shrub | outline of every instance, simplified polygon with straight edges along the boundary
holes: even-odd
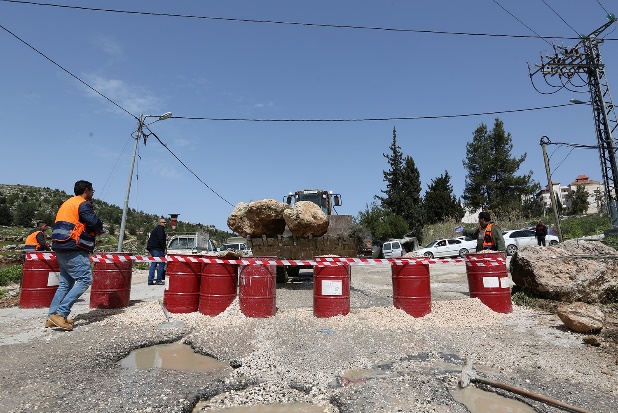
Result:
[[[20,281],[22,276],[22,265],[21,264],[15,265],[0,270],[0,286],[5,286],[12,283],[16,283]]]

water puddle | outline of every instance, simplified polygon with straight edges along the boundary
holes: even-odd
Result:
[[[141,370],[146,369],[155,368],[171,370],[192,371],[214,371],[223,369],[230,366],[226,363],[220,362],[213,358],[201,355],[194,352],[190,346],[180,343],[174,343],[170,344],[164,344],[138,349],[133,351],[126,357],[119,362],[124,367]]]
[[[288,404],[264,405],[241,406],[218,409],[213,410],[209,409],[208,412],[240,413],[324,413],[326,408],[306,403],[290,403]],[[193,413],[199,413],[201,408],[208,404],[208,402],[201,402],[193,409]]]
[[[465,387],[467,388],[451,391],[451,394],[455,400],[465,405],[471,413],[535,413],[535,410],[528,405],[519,401],[513,400],[491,392],[487,392],[472,386]]]

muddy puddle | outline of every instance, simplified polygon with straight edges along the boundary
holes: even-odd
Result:
[[[502,396],[491,392],[487,392],[472,386],[450,392],[455,400],[465,405],[471,413],[502,413],[506,412],[513,413],[535,413],[534,409],[525,403]]]
[[[180,343],[172,343],[170,344],[164,344],[138,349],[133,351],[126,357],[119,362],[123,367],[141,370],[155,368],[171,370],[192,371],[214,371],[221,370],[230,366],[213,358],[195,353],[190,346]]]

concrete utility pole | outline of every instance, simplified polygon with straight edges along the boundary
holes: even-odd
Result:
[[[554,214],[554,218],[556,229],[558,233],[559,241],[562,242],[563,240],[559,217],[557,209],[557,203],[555,198],[555,194],[553,188],[553,183],[551,177],[549,162],[546,150],[546,146],[549,142],[548,136],[542,136],[540,142],[542,147],[545,166],[548,182],[548,190],[550,193],[550,198],[552,207]]]
[[[551,56],[541,57],[541,63],[535,71],[530,71],[531,81],[534,74],[541,73],[548,86],[558,89],[563,88],[571,91],[575,87],[588,86],[595,125],[600,160],[608,211],[613,227],[618,227],[618,207],[617,203],[618,187],[618,165],[616,161],[615,151],[618,146],[612,136],[618,126],[618,122],[605,73],[605,67],[601,60],[599,45],[604,41],[597,37],[617,21],[615,15],[609,14],[607,23],[597,29],[587,36],[580,35],[582,39],[575,47],[553,46],[555,54]]]

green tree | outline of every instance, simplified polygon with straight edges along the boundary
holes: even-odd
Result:
[[[0,225],[5,225],[7,226],[12,225],[13,219],[9,206],[5,203],[0,203]]]
[[[18,203],[15,209],[14,222],[17,225],[26,227],[30,227],[34,225],[36,210],[35,205],[29,202]]]
[[[408,229],[414,233],[420,240],[424,221],[424,212],[422,204],[420,174],[416,167],[413,159],[409,156],[403,156],[401,149],[397,144],[396,130],[394,127],[392,142],[390,146],[391,154],[383,154],[387,160],[390,169],[382,172],[386,183],[386,190],[382,190],[383,196],[376,196],[376,199],[380,200],[382,209],[392,212],[395,215],[404,219],[407,224]]]
[[[365,211],[360,211],[357,218],[358,223],[364,228],[371,232],[375,240],[385,241],[394,238],[402,238],[409,230],[408,226],[404,218],[393,213],[389,210],[382,207],[375,201],[370,205],[366,205]]]
[[[567,194],[567,198],[570,202],[569,214],[576,215],[580,215],[586,213],[589,207],[588,197],[588,193],[583,185],[577,185],[575,192],[572,191]]]
[[[532,218],[541,217],[544,213],[545,208],[543,202],[540,198],[530,197],[523,202],[522,207],[522,216],[528,219]]]
[[[457,222],[461,220],[465,214],[464,210],[453,193],[453,188],[450,182],[451,178],[447,170],[445,173],[432,181],[428,187],[424,199],[424,204],[426,224],[436,224],[451,219]]]
[[[467,171],[463,199],[466,206],[473,209],[480,209],[491,210],[498,214],[521,209],[521,198],[535,193],[540,187],[532,179],[532,171],[524,175],[515,175],[521,164],[525,161],[527,153],[516,159],[511,154],[513,147],[511,134],[505,132],[503,122],[496,118],[493,128],[490,132],[485,124],[481,124],[474,132],[472,141],[466,144],[466,159],[462,162]]]

